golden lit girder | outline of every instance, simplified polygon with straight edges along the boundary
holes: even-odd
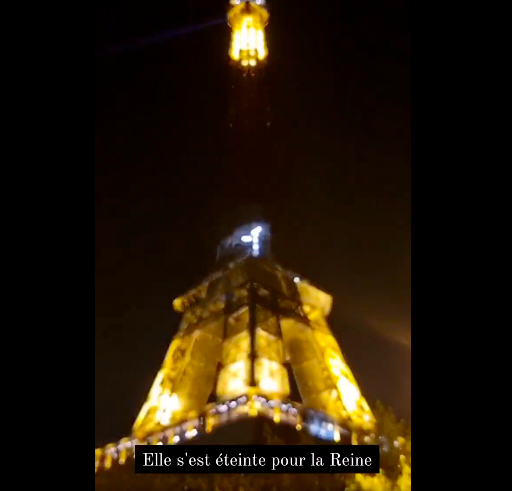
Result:
[[[189,324],[189,316],[185,316],[179,333],[171,345],[163,365],[153,385],[147,401],[144,405],[137,419],[133,429],[134,436],[141,438],[188,418],[192,418],[206,407],[216,375],[218,362],[222,348],[222,324],[218,321]]]
[[[209,279],[202,285],[174,302],[174,308],[184,316],[178,335],[172,343],[163,365],[133,428],[133,435],[141,440],[178,424],[196,419],[206,412],[209,402],[225,403],[250,394],[257,394],[270,399],[285,401],[291,398],[291,375],[295,380],[304,406],[322,412],[337,421],[351,425],[354,429],[370,430],[374,423],[373,415],[357,384],[327,323],[332,307],[332,297],[281,269],[278,265],[267,259],[248,257],[229,266]]]
[[[333,298],[306,282],[300,282],[298,286],[304,310],[309,320],[312,331],[312,344],[317,352],[318,359],[327,369],[334,384],[338,397],[330,397],[327,391],[320,396],[324,404],[330,400],[332,405],[327,412],[339,418],[339,407],[343,418],[347,418],[351,420],[355,428],[366,429],[371,429],[375,423],[373,415],[367,402],[362,395],[354,376],[344,358],[339,346],[328,325],[326,318],[331,313]]]
[[[265,29],[268,24],[270,16],[266,9],[264,0],[247,1],[241,0],[231,0],[231,6],[228,15],[228,21],[232,31],[230,54],[231,59],[243,68],[255,67],[266,60],[268,56],[268,50]]]

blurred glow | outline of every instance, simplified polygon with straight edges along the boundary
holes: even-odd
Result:
[[[190,439],[194,438],[198,435],[198,431],[195,429],[186,433],[185,437],[188,439]]]
[[[103,450],[101,449],[95,449],[95,472],[97,472],[100,466],[100,462],[101,458],[103,455]]]
[[[235,61],[241,61],[241,65],[244,67],[257,65],[256,60],[264,61],[268,55],[265,36],[265,27],[268,25],[269,15],[264,6],[266,3],[260,0],[257,2],[253,2],[241,4],[232,2],[232,6],[229,12],[228,17],[229,23],[232,29],[232,37],[230,53],[230,57]]]
[[[357,388],[349,381],[344,377],[340,377],[338,384],[338,388],[342,396],[343,401],[346,408],[350,413],[356,412],[358,409],[358,402],[361,396],[359,389]]]
[[[234,60],[237,61],[240,59],[240,54],[242,47],[242,39],[241,32],[235,32],[233,36],[233,45],[231,55]]]
[[[171,395],[166,392],[162,396],[160,400],[159,409],[156,418],[159,423],[163,426],[170,426],[173,414],[181,409],[181,404],[179,399],[176,394]]]
[[[295,283],[298,284],[301,282],[301,278],[299,277],[295,277],[294,280]]]
[[[108,470],[112,467],[113,463],[113,455],[116,447],[115,444],[109,444],[105,449],[104,467]]]
[[[267,57],[268,53],[266,45],[265,34],[266,33],[262,30],[258,30],[257,33],[257,41],[256,39],[258,58],[261,62],[262,61]]]
[[[345,407],[351,413],[358,411],[358,402],[361,397],[361,394],[358,388],[353,385],[343,374],[348,372],[349,369],[336,353],[330,353],[329,364],[331,369],[331,373],[339,379],[337,385]]]
[[[255,51],[255,47],[257,46],[257,33],[256,28],[252,27],[248,29],[249,41],[249,51]]]
[[[127,450],[131,445],[129,438],[124,438],[126,439],[121,440],[119,447],[119,462],[120,466],[125,464],[128,457],[128,450]]]
[[[274,393],[278,393],[279,391],[279,387],[276,381],[270,378],[265,378],[260,384],[261,389],[265,391],[265,392]]]
[[[284,398],[288,397],[290,390],[287,370],[279,363],[265,358],[260,358],[256,361],[255,368],[257,385],[262,392],[269,396],[280,396]],[[258,341],[258,346],[263,345],[260,337]],[[284,405],[283,412],[287,411],[288,407]],[[263,403],[266,399],[262,399]]]
[[[344,406],[352,418],[361,425],[370,427],[373,423],[374,419],[370,409],[359,388],[356,383],[348,366],[339,354],[333,350],[329,350],[327,354],[328,362],[331,373],[335,378],[337,387]]]
[[[341,434],[339,430],[336,430],[334,433],[334,440],[337,444],[338,443],[341,441]]]
[[[253,255],[257,257],[260,253],[260,236],[263,231],[263,227],[259,226],[258,227],[253,230],[252,230],[251,234],[253,239]]]
[[[154,407],[158,407],[160,395],[161,395],[163,390],[162,385],[163,380],[165,375],[164,371],[160,371],[155,380],[149,395],[147,401],[142,408],[139,414],[136,422],[134,426],[134,431],[138,428],[146,417],[149,411]]]
[[[253,241],[253,237],[251,236],[243,236],[242,238],[242,242],[247,243],[252,243]]]
[[[217,392],[218,396],[225,400],[235,399],[241,395],[248,392],[250,380],[250,360],[246,359],[226,366],[220,373],[217,388]]]

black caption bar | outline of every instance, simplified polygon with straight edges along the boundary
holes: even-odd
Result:
[[[378,474],[380,470],[380,446],[137,446],[135,456],[135,469],[137,474],[314,474]]]

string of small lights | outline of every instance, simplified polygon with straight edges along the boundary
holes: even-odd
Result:
[[[283,424],[294,427],[299,431],[306,431],[312,436],[325,441],[337,443],[343,439],[350,438],[351,431],[343,427],[321,412],[313,411],[299,404],[268,399],[262,396],[256,395],[252,397],[243,396],[235,400],[222,403],[210,408],[204,415],[168,429],[150,437],[144,441],[128,438],[95,450],[95,472],[111,469],[114,464],[124,465],[128,459],[134,457],[136,445],[177,445],[210,433],[218,427],[228,422],[234,422],[243,419],[261,417],[272,421],[277,424]]]

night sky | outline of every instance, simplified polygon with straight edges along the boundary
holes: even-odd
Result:
[[[400,417],[411,418],[411,12],[407,0],[371,2],[268,1],[272,21],[268,29],[270,56],[266,80],[273,117],[270,131],[255,132],[250,146],[242,145],[227,126],[230,102],[229,28],[222,24],[198,30],[189,29],[224,17],[228,1],[204,0],[189,2],[124,2],[108,0],[96,6],[95,51],[121,44],[125,49],[119,53],[95,58],[95,442],[98,447],[128,435],[179,324],[179,318],[172,310],[172,300],[202,280],[213,269],[217,244],[247,204],[258,204],[273,227],[273,251],[280,264],[299,273],[335,297],[335,309],[329,321],[369,402],[380,400],[391,406]],[[129,42],[166,33],[166,39],[131,50]]]

